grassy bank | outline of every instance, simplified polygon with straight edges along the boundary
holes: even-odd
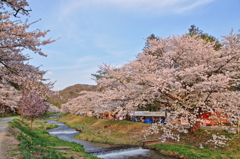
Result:
[[[226,131],[209,130],[201,129],[194,134],[188,133],[179,133],[181,139],[179,142],[169,139],[164,143],[159,142],[146,145],[146,148],[154,149],[163,154],[171,156],[175,156],[180,158],[193,159],[236,159],[240,158],[240,135],[238,134],[229,133]],[[98,119],[91,117],[83,117],[72,115],[66,115],[58,121],[63,122],[70,127],[78,130],[84,132],[76,136],[77,138],[90,141],[106,143],[115,144],[140,144],[143,140],[143,130],[145,130],[151,125],[142,123],[127,121],[115,121],[102,119]],[[213,143],[205,143],[212,138],[213,133],[219,136],[223,135],[229,138],[232,138],[232,140],[227,141],[225,147],[217,146]],[[148,140],[152,140],[160,138],[161,133],[148,136]],[[200,150],[200,142],[204,146]]]
[[[147,124],[128,121],[122,120],[124,121],[117,121],[102,119],[97,119],[93,117],[83,117],[72,115],[67,115],[60,119],[59,121],[64,123],[70,127],[78,130],[84,132],[74,137],[76,138],[91,141],[103,143],[116,144],[134,144],[136,145],[142,140],[143,134],[142,130],[148,129],[149,125]]]
[[[197,147],[190,146],[186,145],[183,145],[175,143],[176,144],[168,143],[157,143],[159,144],[148,145],[147,147],[151,149],[154,149],[163,154],[170,156],[175,156],[180,158],[189,159],[239,159],[240,157],[239,151],[234,152],[223,150],[215,150],[206,148],[202,149],[200,149]]]
[[[179,142],[177,142],[169,140],[168,142],[164,143],[156,143],[151,145],[147,145],[146,147],[151,149],[155,149],[159,152],[166,155],[172,156],[176,156],[181,158],[192,159],[239,159],[240,157],[240,135],[238,134],[228,133],[227,131],[209,130],[201,129],[194,134],[189,133],[185,134],[186,133],[180,133],[181,139]],[[225,145],[223,146],[218,145],[212,142],[208,143],[209,140],[211,140],[213,135],[224,136],[231,139],[232,140],[227,140]],[[224,140],[216,139],[215,142],[219,142]],[[200,143],[203,147],[204,148],[200,148]]]
[[[91,155],[85,154],[83,146],[80,145],[72,142],[68,142],[61,140],[56,137],[51,136],[48,134],[46,129],[49,129],[57,127],[55,124],[46,123],[45,121],[37,120],[35,120],[33,124],[33,129],[31,133],[29,130],[29,121],[25,119],[23,123],[20,117],[16,118],[9,124],[10,126],[11,133],[15,135],[16,137],[20,142],[20,150],[25,159],[75,159],[86,159],[94,159],[98,157],[96,157]]]

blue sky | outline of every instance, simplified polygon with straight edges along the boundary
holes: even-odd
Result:
[[[26,51],[33,58],[29,63],[35,66],[42,65],[41,69],[50,71],[46,75],[52,82],[56,81],[54,90],[61,90],[69,86],[76,84],[97,84],[91,78],[91,74],[98,70],[98,66],[104,63],[120,66],[134,59],[137,54],[142,52],[145,42],[145,38],[152,34],[162,37],[166,37],[178,34],[180,35],[188,32],[188,28],[193,24],[205,32],[220,39],[220,36],[228,35],[233,28],[237,32],[240,28],[240,0],[28,0],[31,8],[30,17],[27,17],[29,22],[33,22],[40,19],[40,21],[32,25],[30,30],[38,28],[42,30],[50,30],[46,37],[59,40],[51,44],[42,47],[43,52],[47,54],[48,58],[38,56]]]

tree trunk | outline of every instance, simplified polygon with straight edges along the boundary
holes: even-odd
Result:
[[[24,117],[22,115],[22,123],[26,123],[24,121]]]
[[[33,118],[31,118],[30,127],[30,133],[32,130]]]
[[[238,134],[240,134],[240,119],[238,122]]]
[[[190,131],[191,133],[195,133],[197,131],[201,128],[200,121],[197,121],[195,124],[190,127]]]

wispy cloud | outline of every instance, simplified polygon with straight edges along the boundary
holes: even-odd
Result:
[[[62,73],[62,75],[59,75],[59,74],[54,77],[51,77],[52,80],[56,79],[57,82],[55,83],[54,90],[61,90],[68,86],[81,83],[82,84],[88,84],[95,85],[96,83],[92,78],[91,74],[96,73],[96,72],[98,69],[99,68],[95,66],[90,68],[82,70],[67,71]]]
[[[193,10],[198,7],[206,5],[216,0],[199,0],[201,1],[197,0],[199,1],[191,1],[194,3],[190,3],[187,5],[183,5],[175,10],[176,13],[181,13],[191,10]]]
[[[114,0],[116,1],[111,1],[111,2],[121,6],[122,7],[134,9],[135,7],[136,11],[154,11],[155,14],[156,12],[156,10],[161,13],[165,12],[165,14],[178,13],[182,13],[187,11],[192,10],[196,8],[201,6],[206,5],[216,0],[130,0],[132,1],[126,0]],[[111,0],[107,0],[105,1],[109,1]]]
[[[93,63],[93,62],[98,60],[99,59],[98,57],[90,56],[84,56],[86,57],[81,57],[77,59],[69,61],[70,64],[71,62],[71,65],[63,66],[53,67],[49,69],[52,70],[57,70],[66,69],[70,69],[83,68],[85,66],[91,64],[89,63]]]
[[[79,68],[81,66],[78,64],[76,65],[66,66],[52,67],[51,70],[56,70],[69,69]]]
[[[190,10],[193,10],[198,7],[211,3],[216,0],[87,0],[89,1],[81,0],[69,0],[68,2],[64,1],[63,6],[63,8],[61,8],[61,17],[67,17],[70,15],[75,15],[75,14],[83,9],[91,9],[100,7],[104,6],[108,6],[115,7],[121,9],[130,10],[134,12],[141,12],[145,15],[145,12],[151,13],[152,12],[156,14],[157,12],[163,14],[170,14],[183,13]]]
[[[79,63],[87,63],[92,62],[98,59],[98,57],[90,56],[86,56],[84,57],[78,58],[76,61]]]
[[[120,46],[121,44],[122,46],[121,42],[118,41],[118,39],[113,37],[109,35],[103,34],[96,34],[92,37],[94,37],[94,42],[95,46],[101,49],[106,53],[112,56],[116,57],[120,57],[125,56],[128,52],[128,51],[123,49],[119,50]]]

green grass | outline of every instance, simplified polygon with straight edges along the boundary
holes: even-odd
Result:
[[[75,158],[70,154],[76,153],[80,154],[82,156],[87,159],[96,159],[97,157],[88,154],[84,152],[84,149],[82,145],[77,144],[73,142],[69,142],[61,140],[56,137],[50,136],[46,130],[47,129],[56,127],[56,125],[54,124],[47,123],[43,121],[38,120],[34,121],[33,129],[31,133],[29,130],[29,123],[22,123],[20,119],[14,119],[11,123],[10,121],[10,126],[17,128],[22,132],[17,135],[17,139],[20,141],[20,145],[21,151],[25,159],[57,159],[71,159]],[[57,151],[54,147],[71,147],[73,148],[69,150],[69,153],[65,153]],[[30,121],[26,121],[24,122],[28,122]]]
[[[0,118],[11,117],[12,117],[21,116],[15,113],[11,113],[7,114],[6,113],[2,114],[1,112],[0,117]]]
[[[170,143],[158,143],[150,145],[147,145],[148,148],[152,148],[166,155],[176,156],[181,158],[192,159],[239,159],[240,157],[240,135],[238,134],[234,134],[226,132],[228,131],[209,130],[201,129],[199,130],[193,134],[189,133],[185,134],[186,133],[180,133],[181,138],[180,142]],[[215,144],[211,143],[205,143],[210,139],[212,139],[212,134],[217,134],[218,136],[223,135],[228,138],[232,138],[232,140],[227,142],[228,145],[224,146],[225,147],[216,146]],[[204,148],[202,149],[199,148],[199,143],[201,143],[202,144]]]
[[[42,117],[41,115],[41,118],[46,119],[50,117],[55,116],[60,113],[50,112],[45,113]],[[60,114],[60,116],[61,116],[61,115]]]

